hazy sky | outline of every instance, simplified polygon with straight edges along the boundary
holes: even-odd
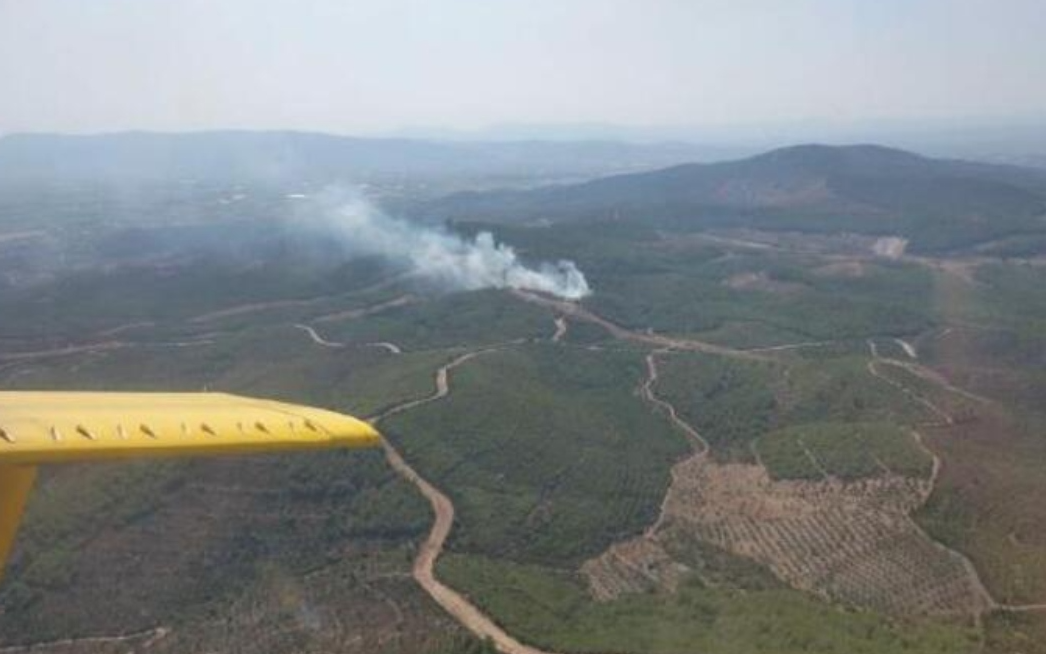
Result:
[[[839,121],[891,118],[1046,116],[1046,0],[345,0],[0,0],[0,132],[35,130],[100,131],[129,129],[288,128],[375,134],[411,126],[471,128],[500,123],[589,122],[649,125],[695,125],[824,119]]]

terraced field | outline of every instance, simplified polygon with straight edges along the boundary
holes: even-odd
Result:
[[[946,614],[971,615],[980,613],[993,604],[963,557],[932,542],[908,516],[927,496],[926,482],[892,475],[854,482],[771,481],[765,469],[752,464],[704,465],[681,477],[685,481],[669,500],[667,509],[674,529],[691,530],[707,542],[763,564],[795,588],[811,591],[831,600],[895,615]]]
[[[691,429],[696,453],[673,469],[672,482],[657,522],[642,536],[613,546],[581,567],[594,597],[605,602],[626,593],[655,589],[673,591],[689,571],[669,545],[692,537],[765,566],[791,587],[810,592],[829,600],[893,615],[978,615],[995,605],[966,558],[930,540],[909,516],[929,498],[936,469],[922,477],[897,475],[884,468],[857,479],[845,480],[820,467],[825,480],[773,479],[763,464],[718,463],[708,457],[701,437]],[[677,421],[675,407],[658,398],[651,388],[658,375],[653,356],[647,384],[648,399],[666,408]],[[915,461],[921,453],[918,442],[913,442]]]

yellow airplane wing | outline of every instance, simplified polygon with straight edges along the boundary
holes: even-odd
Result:
[[[330,411],[284,403],[216,393],[114,393],[0,392],[0,575],[12,545],[39,464],[147,457],[194,456],[340,447],[372,447],[380,444],[380,435],[366,422]]]

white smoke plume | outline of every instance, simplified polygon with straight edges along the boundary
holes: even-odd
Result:
[[[486,288],[515,288],[544,292],[564,299],[577,300],[590,294],[591,290],[583,274],[572,261],[565,260],[528,267],[521,262],[512,247],[495,242],[492,233],[482,231],[472,240],[438,229],[388,216],[360,195],[347,196],[340,195],[335,203],[324,203],[323,227],[333,230],[351,253],[380,256],[396,264],[406,265],[416,274],[428,280],[457,290],[474,290]]]

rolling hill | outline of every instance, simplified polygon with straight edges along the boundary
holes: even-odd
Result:
[[[673,143],[642,145],[600,141],[572,142],[525,141],[487,142],[436,141],[384,138],[357,138],[330,134],[286,131],[211,131],[186,133],[130,132],[94,135],[16,134],[0,137],[0,179],[7,181],[147,181],[181,179],[242,182],[291,182],[304,180],[322,183],[358,183],[375,179],[442,178],[457,176],[552,178],[560,175],[587,177],[615,172],[645,170],[706,158],[709,152],[696,145]]]
[[[583,183],[522,191],[476,192],[451,196],[430,209],[439,216],[457,220],[542,221],[640,221],[668,228],[748,227],[762,229],[897,235],[911,239],[912,249],[924,251],[955,250],[1018,234],[1046,234],[1046,174],[1032,169],[928,158],[900,150],[871,145],[843,146],[802,145],[780,149],[746,159],[712,164],[685,164],[657,171],[614,176]]]

